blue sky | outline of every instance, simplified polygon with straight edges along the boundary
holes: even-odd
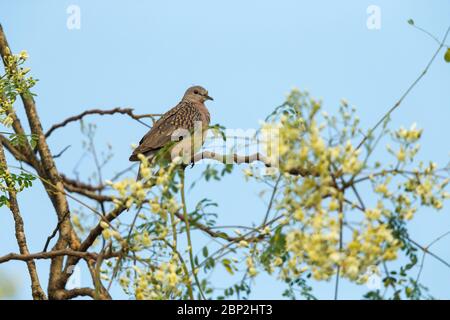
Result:
[[[40,80],[34,90],[41,119],[45,128],[69,116],[91,108],[133,107],[137,113],[161,113],[175,105],[186,88],[193,84],[202,84],[216,100],[209,105],[213,123],[219,123],[229,128],[256,128],[261,120],[283,101],[286,93],[293,87],[309,90],[313,96],[322,98],[329,113],[336,111],[340,99],[344,98],[357,107],[363,126],[368,127],[386,112],[420,73],[436,49],[437,44],[405,22],[411,17],[421,26],[441,38],[450,23],[450,2],[445,0],[423,1],[352,0],[346,1],[180,1],[112,1],[0,0],[0,19],[13,51],[28,50],[32,74]],[[433,160],[442,165],[447,163],[450,149],[448,144],[450,109],[450,67],[440,55],[425,77],[393,115],[392,127],[408,126],[415,121],[424,131],[420,158]],[[188,195],[191,206],[204,197],[210,198],[219,203],[218,214],[220,224],[250,223],[260,221],[265,211],[264,202],[258,197],[259,187],[242,179],[241,169],[219,183],[201,184]],[[111,141],[115,157],[106,169],[106,177],[127,166],[131,143],[136,143],[147,129],[125,117],[90,118],[98,127],[96,142],[100,147]],[[42,196],[42,188],[37,184],[35,188],[23,192],[20,197],[30,249],[34,252],[42,250],[43,243],[56,224],[48,199]],[[421,210],[410,226],[412,237],[423,245],[450,229],[450,214],[446,209],[437,213],[431,210]],[[52,150],[56,153],[69,144],[73,146],[56,162],[60,170],[70,174],[80,158],[81,148],[79,126],[74,124],[48,139]],[[449,298],[450,271],[428,256],[422,278],[424,283],[437,298]],[[0,208],[0,255],[17,250],[13,232],[12,219],[5,208]],[[25,265],[18,262],[0,267],[0,271],[19,281],[16,298],[29,298],[30,294]],[[262,276],[256,280],[253,298],[280,298],[284,285],[266,276]],[[376,4],[381,10],[381,30],[368,30],[366,8]],[[66,26],[68,5],[77,5],[81,10],[81,29],[69,30]],[[340,298],[360,298],[365,289],[344,282],[340,292]],[[313,283],[314,293],[320,298],[333,298],[333,283]],[[444,239],[432,248],[440,256],[450,261],[449,239]],[[38,265],[43,284],[47,278],[47,262],[39,261]],[[192,180],[201,172],[201,168],[193,168],[187,177]],[[80,168],[92,168],[92,159],[84,159]],[[219,270],[212,276],[220,283],[224,277],[223,271]],[[116,288],[115,297],[125,297]],[[203,240],[196,238],[199,249]]]

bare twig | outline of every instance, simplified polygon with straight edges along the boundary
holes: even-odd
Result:
[[[95,186],[79,181],[69,178],[64,174],[61,173],[61,178],[62,178],[65,185],[70,185],[71,187],[88,190],[89,191],[95,191],[102,190],[107,186],[103,185],[97,185]]]
[[[54,125],[46,132],[45,137],[47,138],[56,130],[63,127],[72,122],[82,120],[85,116],[94,114],[99,115],[107,115],[122,114],[127,115],[133,119],[139,122],[147,127],[151,127],[139,119],[146,118],[151,118],[154,123],[156,117],[160,116],[160,114],[148,114],[138,115],[134,114],[132,108],[122,108],[118,107],[116,108],[107,110],[95,109],[87,110],[78,115],[72,116],[68,118],[61,122]]]
[[[103,195],[94,191],[92,191],[86,188],[81,187],[77,185],[66,183],[64,185],[66,190],[70,192],[78,193],[79,194],[99,202],[100,203],[108,202],[112,202],[113,201],[113,197],[107,195]]]
[[[279,174],[272,192],[269,202],[266,212],[265,216],[261,225],[265,225],[268,219],[270,212],[272,208],[276,193],[277,193],[280,181],[281,181],[282,175],[283,174]]]
[[[416,278],[416,283],[418,282],[421,275],[423,269],[426,256],[427,253],[429,253],[429,248],[436,243],[445,237],[449,235],[450,235],[450,231],[448,231],[443,234],[439,236],[431,242],[425,247],[424,247],[423,254],[421,261],[420,268],[419,266],[419,271]]]
[[[57,158],[61,157],[64,153],[66,151],[72,146],[70,145],[67,146],[61,150],[58,154],[54,155],[53,156],[54,159]]]
[[[56,235],[59,229],[62,222],[66,218],[67,214],[62,218],[64,219],[59,219],[57,224],[55,228],[49,237],[48,236],[45,244],[44,247],[43,252],[46,252],[50,243],[50,242]]]
[[[363,138],[356,148],[357,151],[367,140],[378,127],[400,106],[403,101],[425,75],[428,71],[430,67],[441,50],[443,48],[449,33],[450,33],[450,26],[449,26],[443,38],[438,47],[427,64],[425,68],[417,78],[413,82],[407,89],[400,98],[382,118],[369,130],[367,135]]]
[[[201,161],[203,159],[209,159],[218,161],[226,164],[230,163],[239,164],[247,163],[248,164],[253,162],[258,161],[262,162],[266,167],[276,167],[276,164],[272,163],[266,156],[260,153],[256,153],[249,155],[244,156],[236,154],[221,154],[210,151],[204,151],[194,155],[191,160],[194,163]],[[291,168],[286,172],[292,175],[298,175],[303,176],[312,175],[316,175],[316,174],[306,169],[302,168]]]
[[[424,247],[417,243],[417,242],[413,240],[408,237],[407,239],[414,245],[420,249],[436,259],[449,268],[450,268],[450,263],[446,261],[437,255],[430,251],[428,247]]]
[[[334,300],[338,300],[339,284],[341,268],[340,264],[338,264],[337,269],[335,282],[334,299]],[[343,216],[341,216],[339,218],[339,251],[342,251],[343,245]],[[343,202],[341,199],[339,202],[339,214],[343,215]]]

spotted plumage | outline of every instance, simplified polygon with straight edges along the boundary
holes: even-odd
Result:
[[[210,122],[210,115],[204,103],[207,100],[214,100],[208,94],[207,90],[199,86],[195,86],[188,89],[179,104],[170,110],[161,117],[141,140],[138,147],[135,149],[129,159],[131,161],[139,161],[138,154],[142,154],[149,158],[151,158],[162,148],[172,141],[172,134],[178,129],[194,130],[195,121],[200,121],[203,129],[207,128]]]

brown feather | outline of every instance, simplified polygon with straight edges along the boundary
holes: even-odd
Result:
[[[152,156],[159,150],[170,142],[172,141],[172,134],[178,129],[182,129],[193,130],[195,121],[201,121],[204,128],[208,126],[210,121],[209,113],[203,103],[186,100],[182,100],[179,104],[170,110],[161,117],[141,140],[139,145],[133,152],[129,159],[131,161],[139,161],[138,154],[143,154],[147,156]]]

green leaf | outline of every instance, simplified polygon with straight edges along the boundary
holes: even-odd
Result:
[[[222,261],[222,265],[224,266],[228,273],[230,273],[232,276],[234,273],[234,271],[231,265],[231,261],[228,259],[223,259]]]
[[[444,60],[448,63],[450,63],[450,47],[448,47],[446,52],[444,56]]]
[[[204,247],[202,252],[204,257],[208,257],[208,249],[206,246]]]
[[[29,142],[33,150],[37,145],[38,137],[36,134],[32,134],[30,137],[30,138]]]
[[[0,197],[0,207],[4,206],[4,205],[9,207],[9,200],[6,196],[2,195]]]

